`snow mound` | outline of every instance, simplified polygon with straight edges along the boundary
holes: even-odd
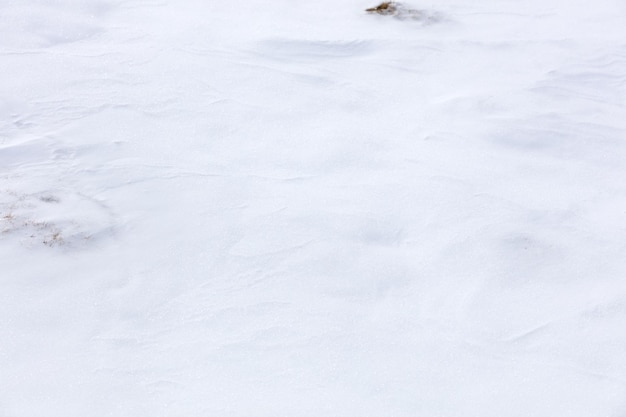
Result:
[[[3,47],[9,46],[16,49],[27,48],[48,47],[80,41],[94,37],[103,31],[101,20],[113,7],[109,1],[94,1],[86,2],[74,0],[60,0],[52,2],[38,0],[38,1],[29,2],[27,6],[20,7],[16,5],[5,10],[0,18],[0,34],[3,38]]]

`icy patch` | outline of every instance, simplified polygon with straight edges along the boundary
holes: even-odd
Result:
[[[114,228],[113,214],[103,203],[78,193],[57,190],[30,194],[22,194],[12,191],[0,191],[0,238],[17,237],[21,243],[27,246],[44,245],[50,247],[67,247],[76,248],[103,237],[112,235]]]

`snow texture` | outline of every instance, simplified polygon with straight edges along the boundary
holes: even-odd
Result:
[[[449,0],[405,4],[429,19],[402,19],[365,13],[366,1],[33,0],[3,2],[0,14],[0,417],[324,417],[626,417],[626,3],[622,0]]]

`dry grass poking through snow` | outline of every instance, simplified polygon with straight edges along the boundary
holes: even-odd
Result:
[[[420,21],[427,24],[430,23],[434,23],[442,20],[442,16],[440,13],[424,10],[413,9],[399,2],[383,2],[376,6],[366,9],[366,12],[373,14],[377,14],[385,16],[391,16],[400,19],[408,19]]]
[[[77,248],[95,240],[112,234],[114,226],[112,217],[107,208],[94,200],[77,193],[58,191],[51,193],[44,193],[26,194],[8,190],[0,191],[0,239],[11,239],[29,247],[40,244],[50,247],[62,246],[68,248]]]
[[[386,15],[393,14],[395,13],[397,9],[396,4],[395,2],[384,2],[375,7],[366,9],[367,12],[372,13],[377,13],[382,15]]]

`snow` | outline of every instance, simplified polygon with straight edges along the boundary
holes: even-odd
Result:
[[[626,416],[626,98],[626,3],[620,0],[474,1],[406,2],[432,19],[401,19],[364,13],[376,4],[358,0],[208,2],[197,0],[6,1],[0,14],[0,366],[0,417],[73,416],[367,417]]]

